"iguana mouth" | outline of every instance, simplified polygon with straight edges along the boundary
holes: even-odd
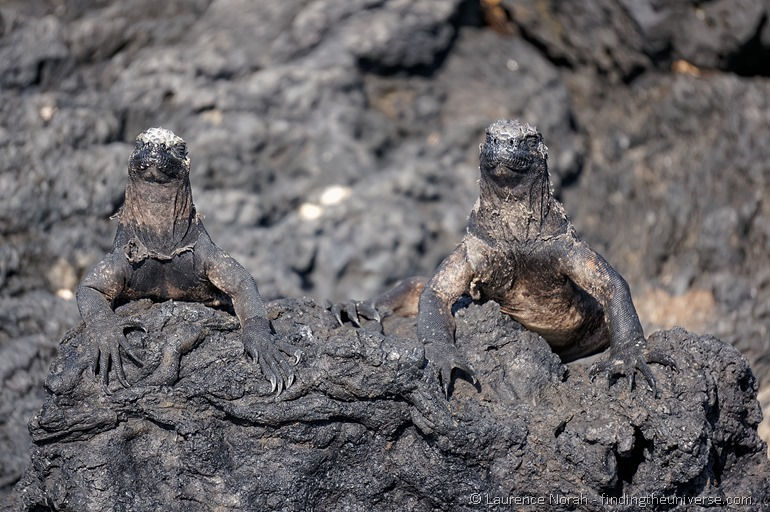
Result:
[[[131,166],[137,170],[142,172],[143,179],[150,181],[170,181],[179,179],[184,177],[185,173],[185,167],[183,163],[171,155],[163,148],[143,148],[133,154],[131,160]]]
[[[525,172],[532,166],[534,159],[527,151],[516,151],[505,155],[502,155],[498,158],[499,164],[509,170],[517,172]]]
[[[501,155],[496,155],[495,158],[489,160],[484,166],[489,174],[500,177],[515,175],[524,175],[528,173],[534,164],[535,159],[528,153],[524,151],[516,151]]]

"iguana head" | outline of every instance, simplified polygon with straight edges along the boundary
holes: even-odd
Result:
[[[169,130],[161,128],[150,128],[139,134],[129,159],[128,174],[124,203],[119,215],[120,227],[118,234],[119,242],[133,247],[141,245],[145,253],[155,255],[160,258],[171,258],[175,251],[189,242],[190,226],[194,224],[196,217],[189,177],[190,162],[185,141]],[[127,252],[130,261],[139,261]]]
[[[153,183],[167,183],[187,179],[190,171],[190,162],[185,141],[171,131],[163,128],[150,128],[139,134],[136,138],[134,149],[129,159],[129,176]]]
[[[542,135],[533,127],[527,123],[522,123],[516,120],[500,120],[493,123],[487,128],[484,141],[480,146],[480,168],[483,178],[490,178],[499,186],[508,187],[531,181],[529,178],[547,176],[547,166],[548,150],[543,141]]]
[[[518,239],[527,239],[541,231],[551,209],[551,203],[553,199],[547,162],[548,150],[543,141],[542,135],[531,125],[514,120],[498,120],[487,127],[484,141],[480,146],[480,196],[469,223],[480,232],[497,232],[498,237],[501,229],[506,230],[508,236]]]

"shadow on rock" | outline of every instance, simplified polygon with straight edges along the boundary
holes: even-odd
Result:
[[[479,387],[458,380],[449,402],[425,365],[424,349],[411,335],[396,336],[373,321],[358,329],[338,326],[332,314],[309,299],[271,302],[267,309],[275,331],[303,349],[296,382],[277,399],[255,364],[243,357],[236,319],[226,312],[191,303],[138,301],[117,309],[119,318],[140,321],[148,330],[128,333],[129,342],[146,364],[141,367],[126,364],[128,389],[113,379],[107,392],[90,376],[80,327],[65,335],[47,381],[48,399],[29,427],[35,443],[31,465],[11,496],[19,510],[187,510],[194,508],[233,510],[478,510],[478,497],[501,506],[512,496],[542,499],[555,510],[606,510],[608,501],[623,496],[744,496],[757,504],[770,499],[770,476],[756,428],[761,418],[754,376],[737,350],[713,337],[693,335],[680,329],[650,335],[649,346],[674,356],[680,371],[654,367],[660,395],[656,400],[643,383],[629,391],[625,379],[611,385],[590,382],[584,361],[563,366],[544,340],[501,313],[496,303],[472,304],[456,313],[458,346],[477,371]]]

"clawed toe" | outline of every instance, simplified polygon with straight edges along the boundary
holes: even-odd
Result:
[[[298,365],[304,355],[303,350],[295,346],[290,343],[284,341],[276,340],[275,344],[278,349],[285,354],[294,357],[292,364],[294,366]],[[291,386],[289,384],[287,387]]]
[[[380,313],[372,303],[364,301],[356,304],[357,311],[359,315],[364,317],[370,320],[373,320],[379,323],[382,321]]]
[[[476,385],[477,381],[475,376],[475,372],[471,365],[462,358],[457,351],[456,347],[452,345],[436,344],[426,345],[426,356],[430,364],[434,369],[434,373],[443,391],[446,398],[449,399],[453,370],[458,370],[464,374]]]
[[[93,344],[89,354],[90,364],[90,370],[94,378],[98,378],[103,387],[109,395],[109,372],[113,370],[121,386],[125,388],[130,387],[123,365],[123,353],[140,368],[146,364],[135,352],[126,339],[124,334],[127,329],[138,329],[146,332],[146,329],[139,321],[128,319],[109,325],[98,325],[87,330],[86,334]]]
[[[145,363],[141,358],[137,356],[133,349],[129,346],[126,339],[123,337],[118,340],[121,348],[137,366],[144,367]],[[138,330],[147,333],[148,331],[144,324],[135,319],[126,319],[121,322],[120,327],[124,333],[128,330]]]
[[[635,375],[638,370],[643,376],[654,396],[658,397],[657,381],[648,363],[655,363],[664,365],[676,370],[677,368],[675,361],[669,356],[663,353],[654,351],[642,353],[636,349],[628,349],[611,352],[608,360],[595,363],[589,371],[589,377],[593,382],[598,375],[606,375],[609,389],[615,376],[625,376],[628,383],[629,389],[633,389],[635,382]]]
[[[136,319],[129,318],[121,321],[120,326],[124,331],[128,329],[133,329],[140,330],[143,332],[147,333],[148,331],[144,324],[140,321]]]
[[[452,386],[453,380],[452,376],[454,370],[460,370],[466,377],[470,379],[474,386],[477,384],[477,380],[475,376],[475,372],[469,365],[459,362],[444,364],[437,372],[442,389],[446,398],[450,399],[450,386]]]
[[[119,342],[120,346],[131,360],[140,368],[145,366],[145,362],[139,357],[136,354],[131,347],[128,346],[127,342],[122,338]]]
[[[286,342],[276,340],[270,344],[265,343],[250,347],[246,349],[247,354],[258,364],[263,375],[270,383],[270,392],[278,396],[285,390],[292,386],[295,381],[295,375],[292,365],[298,364],[301,359],[303,353],[300,349]],[[295,361],[291,364],[283,359],[281,352],[294,357]]]
[[[361,326],[358,315],[356,304],[352,302],[348,302],[344,307],[344,311],[348,319],[354,326],[359,327]]]
[[[343,308],[342,304],[336,303],[332,305],[331,304],[330,310],[334,316],[340,326],[342,326],[344,323],[341,315]]]
[[[271,384],[271,393],[275,392],[278,388],[278,382],[279,382],[275,375],[271,375],[269,379],[269,381]],[[280,394],[280,391],[277,393]]]
[[[670,367],[673,370],[678,372],[678,367],[674,359],[664,353],[657,351],[649,351],[646,355],[646,359],[648,363],[654,363],[659,364]]]
[[[345,318],[356,327],[361,327],[361,318],[381,322],[381,315],[374,304],[369,301],[348,301],[346,302],[332,304],[329,308],[340,326],[344,325]]]
[[[289,378],[283,374],[280,364],[272,355],[262,354],[259,359],[259,363],[263,374],[270,383],[271,386],[270,393],[274,393],[277,397],[284,391],[284,380]]]

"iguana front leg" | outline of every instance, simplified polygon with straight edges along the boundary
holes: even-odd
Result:
[[[460,296],[467,292],[474,273],[467,261],[465,246],[461,244],[443,261],[420,295],[417,328],[418,339],[425,345],[426,358],[433,367],[448,399],[452,370],[456,368],[464,372],[475,381],[474,370],[458,353],[455,343],[455,323],[451,308]]]
[[[212,244],[204,263],[206,274],[211,283],[231,298],[235,312],[241,324],[242,330],[242,340],[245,351],[254,361],[258,363],[265,378],[270,381],[272,387],[271,392],[275,391],[278,395],[286,388],[291,386],[295,377],[293,369],[284,361],[279,352],[283,352],[295,357],[294,365],[299,362],[302,352],[299,348],[278,340],[272,334],[265,307],[258,290],[256,283],[247,270],[225,252]]]
[[[629,388],[633,388],[635,372],[639,370],[645,378],[653,392],[657,397],[657,382],[647,363],[652,362],[676,367],[675,362],[665,354],[648,350],[642,327],[632,301],[629,286],[625,280],[602,256],[595,252],[583,241],[570,236],[560,250],[561,254],[557,258],[562,270],[574,283],[595,298],[602,305],[610,336],[610,351],[608,360],[594,364],[589,372],[592,378],[599,374],[605,374],[609,380],[614,375],[625,375],[628,381]]]
[[[111,253],[94,267],[84,278],[78,288],[76,295],[78,307],[86,327],[86,335],[91,341],[90,367],[94,376],[100,373],[103,386],[107,388],[109,381],[109,366],[114,366],[119,382],[125,387],[129,385],[125,375],[120,352],[121,347],[140,367],[144,363],[131,351],[124,334],[124,329],[130,326],[119,319],[112,309],[112,303],[125,288],[125,261],[118,253]]]

